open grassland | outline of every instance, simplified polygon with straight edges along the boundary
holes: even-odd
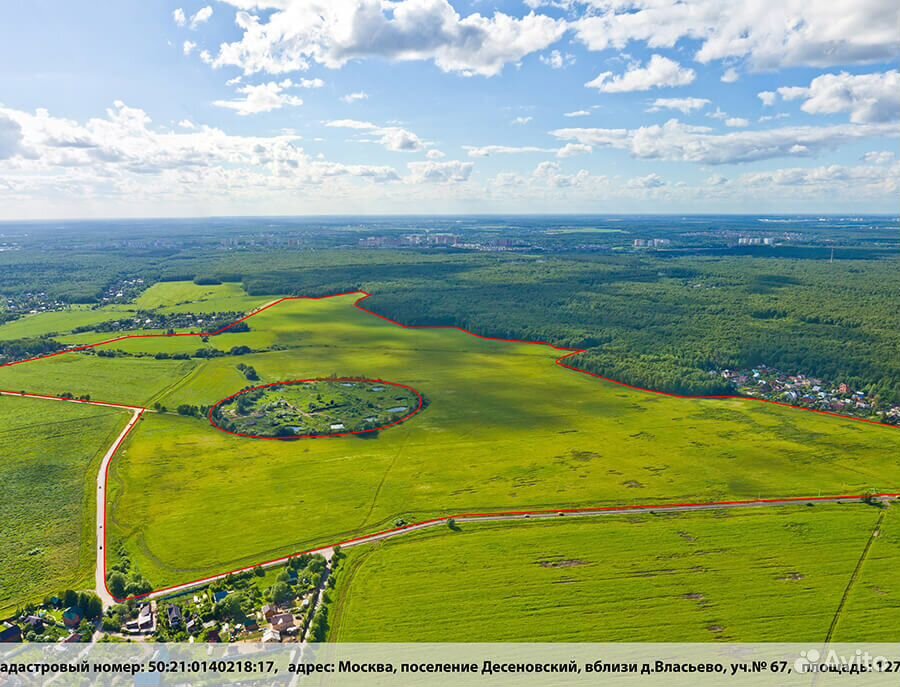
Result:
[[[264,303],[265,299],[248,296],[240,284],[230,283],[215,285],[198,285],[191,282],[160,282],[150,287],[137,298],[134,305],[137,310],[158,310],[162,312],[202,312],[249,311]]]
[[[81,327],[94,326],[107,321],[114,320],[127,316],[127,311],[115,308],[93,309],[73,306],[71,309],[54,312],[42,313],[24,316],[18,319],[0,325],[0,340],[11,340],[45,336],[59,334],[65,334],[73,329]],[[97,334],[92,334],[90,340],[94,341],[98,340]]]
[[[900,577],[897,570],[900,559],[900,511],[895,507],[888,512],[848,594],[846,604],[838,620],[833,639],[839,642],[878,642],[897,641],[900,629]]]
[[[445,527],[349,551],[338,572],[330,638],[335,641],[466,641],[821,641],[825,637],[844,590],[879,513],[873,507],[817,505],[775,509],[629,516],[527,523],[463,524],[455,532]],[[900,639],[900,609],[885,609],[877,636],[881,642]]]
[[[94,485],[100,460],[126,422],[129,414],[119,410],[58,402],[0,396],[0,482],[4,491],[0,503],[0,618],[7,616],[19,605],[69,587],[91,588],[94,559]]]
[[[253,353],[182,361],[77,354],[0,370],[0,387],[57,393],[64,390],[127,403],[209,406],[247,386],[287,380],[336,376],[378,378],[409,385],[425,395],[427,409],[406,423],[371,437],[289,442],[262,442],[225,435],[200,418],[155,413],[145,418],[113,465],[110,532],[113,552],[123,542],[136,568],[158,587],[279,556],[435,514],[639,503],[700,501],[897,490],[900,480],[900,431],[756,402],[673,399],[630,390],[555,366],[560,353],[545,346],[485,341],[454,330],[405,330],[354,308],[355,295],[327,299],[288,301],[250,318],[250,332],[226,334],[204,341],[194,337],[131,340],[104,347],[134,355],[248,347]],[[252,365],[261,379],[250,383],[237,365]],[[236,306],[224,301],[218,309],[233,310]]]

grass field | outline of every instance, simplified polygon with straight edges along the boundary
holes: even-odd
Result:
[[[4,489],[0,501],[0,618],[8,616],[18,605],[67,588],[92,588],[94,559],[94,484],[100,459],[127,421],[127,412],[112,409],[23,398],[0,397],[0,482]]]
[[[349,551],[338,573],[330,636],[333,641],[465,641],[819,641],[824,639],[848,581],[879,514],[873,507],[816,505],[767,510],[635,516],[508,524],[462,524],[456,533],[445,527]],[[868,638],[886,642],[900,639],[900,608],[882,606]],[[856,636],[859,616],[845,620],[845,641]],[[893,592],[898,587],[895,576],[881,581]]]
[[[127,313],[117,309],[109,308],[96,310],[74,306],[68,310],[30,315],[0,325],[0,340],[10,340],[44,336],[69,332],[77,327],[93,326],[108,321],[125,317]],[[97,340],[97,335],[93,334],[93,340]]]
[[[429,407],[406,423],[371,437],[308,442],[261,442],[229,436],[212,428],[205,419],[155,413],[145,418],[112,465],[110,549],[123,542],[137,568],[158,588],[390,526],[397,520],[463,512],[745,498],[898,490],[900,483],[900,431],[753,402],[684,400],[633,391],[555,366],[559,353],[545,346],[484,341],[453,330],[405,330],[353,308],[355,294],[322,300],[289,301],[252,317],[247,333],[223,334],[204,343],[198,338],[140,339],[107,346],[132,353],[190,352],[204,346],[226,351],[241,344],[256,351],[247,355],[180,361],[75,354],[0,370],[0,388],[57,393],[63,390],[126,403],[211,405],[249,385],[237,364],[253,365],[263,382],[336,376],[377,378],[407,384],[425,394]],[[181,299],[211,297],[204,289],[222,288],[170,283],[155,295],[157,307],[187,307]],[[246,295],[218,296],[216,310],[233,311]]]

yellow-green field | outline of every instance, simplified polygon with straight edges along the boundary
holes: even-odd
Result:
[[[560,353],[545,346],[485,341],[454,330],[405,330],[354,308],[357,294],[326,299],[289,301],[250,318],[250,332],[224,334],[204,342],[196,337],[138,339],[104,346],[123,355],[110,359],[82,352],[0,370],[0,388],[57,394],[64,391],[122,403],[164,405],[170,412],[148,414],[112,464],[110,490],[110,551],[123,544],[135,568],[159,588],[393,526],[396,521],[467,512],[736,499],[899,490],[900,481],[900,431],[756,402],[676,399],[629,390],[554,365]],[[332,376],[378,378],[410,385],[425,395],[427,408],[412,420],[373,437],[276,442],[231,437],[211,427],[204,418],[173,414],[179,405],[207,406],[251,384],[237,364],[255,367],[261,383]],[[230,285],[205,287],[169,282],[146,291],[142,307],[234,312],[263,304]],[[251,348],[252,354],[178,360],[136,356],[230,350],[237,345]]]
[[[349,551],[338,572],[329,639],[348,642],[537,641],[676,641],[811,642],[824,640],[879,513],[870,506],[816,505],[774,509],[668,514],[509,524],[461,524],[457,532],[444,527]],[[900,638],[900,582],[883,563],[900,559],[900,543],[892,527],[887,527],[862,568],[837,625],[835,641],[895,641]],[[887,519],[895,527],[896,513]]]
[[[17,607],[67,588],[93,588],[95,485],[99,461],[129,419],[126,411],[60,402],[0,396],[0,482],[4,491],[0,502],[0,618],[5,617]]]

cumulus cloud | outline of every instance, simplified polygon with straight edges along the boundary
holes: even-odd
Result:
[[[651,173],[645,176],[632,178],[627,183],[632,188],[650,189],[654,188],[658,188],[665,185],[665,181],[660,176],[655,173]]]
[[[867,195],[877,194],[896,193],[900,188],[900,164],[895,164],[891,168],[864,166],[829,165],[811,168],[807,167],[798,167],[759,172],[742,175],[739,180],[740,184],[751,189],[759,187],[767,189],[790,187],[818,191],[822,196],[842,192]]]
[[[720,78],[721,83],[734,83],[738,81],[740,77],[739,72],[733,67],[731,67],[726,69]]]
[[[566,158],[584,154],[591,153],[593,149],[592,146],[580,143],[568,143],[557,150],[556,155],[560,158]]]
[[[801,110],[810,114],[830,114],[850,112],[850,121],[858,123],[887,122],[900,120],[900,69],[881,73],[854,75],[843,72],[836,74],[823,74],[813,79],[807,87],[783,87],[778,89],[778,94],[786,100],[804,99]]]
[[[715,187],[716,186],[722,186],[728,183],[728,178],[718,174],[714,174],[706,179],[706,185]]]
[[[762,91],[756,94],[761,101],[764,106],[773,106],[777,98],[777,93],[773,91]]]
[[[172,14],[173,20],[177,26],[184,27],[187,21],[185,13],[182,8],[176,8]]]
[[[519,126],[525,125],[529,123],[534,119],[530,116],[519,116],[511,120],[510,124],[514,125]]]
[[[662,125],[643,126],[635,129],[570,128],[554,130],[551,134],[561,140],[569,140],[597,147],[608,147],[624,150],[637,158],[700,163],[713,165],[749,162],[782,157],[807,156],[835,148],[850,142],[875,137],[899,135],[894,126],[883,124],[855,125],[839,125],[823,127],[783,127],[764,130],[718,133],[708,127],[688,125],[673,119]]]
[[[363,142],[376,142],[388,150],[396,152],[417,152],[425,149],[428,145],[414,133],[400,127],[390,126],[383,127],[370,122],[350,119],[326,121],[326,126],[333,128],[344,128],[366,133],[359,140]]]
[[[189,56],[193,50],[197,47],[196,43],[192,41],[186,40],[183,44],[182,48],[184,56]]]
[[[894,0],[696,0],[687,3],[681,0],[585,0],[577,4],[590,5],[591,12],[572,23],[578,37],[590,50],[623,49],[632,41],[643,42],[652,48],[674,48],[683,38],[700,43],[694,58],[702,64],[717,60],[744,59],[752,69],[770,69],[789,66],[826,66],[889,61],[894,60],[900,48],[900,5]]]
[[[654,53],[645,68],[632,64],[627,71],[620,75],[614,75],[612,71],[603,72],[591,81],[585,84],[587,88],[594,88],[602,92],[613,93],[644,91],[656,88],[688,85],[694,81],[696,75],[693,69],[683,67],[675,61]]]
[[[563,54],[558,50],[553,50],[548,54],[539,56],[540,62],[554,69],[560,69],[575,64],[577,58],[573,55],[568,53]]]
[[[431,149],[426,152],[426,157],[431,160],[437,160],[441,159],[445,157],[445,153],[437,149]]]
[[[527,55],[544,50],[559,39],[566,30],[566,22],[533,12],[518,19],[497,11],[490,18],[477,13],[462,17],[447,0],[358,0],[354,2],[336,2],[332,0],[224,0],[237,8],[236,22],[243,35],[238,41],[221,45],[215,66],[238,66],[247,74],[263,71],[275,74],[307,69],[313,62],[337,69],[352,59],[378,57],[400,61],[432,61],[443,71],[471,75],[493,76],[500,73],[505,65],[517,62]]]
[[[411,183],[458,183],[467,181],[471,174],[474,164],[470,162],[463,162],[455,160],[443,162],[430,160],[422,162],[412,162],[407,164],[410,174],[405,179]]]
[[[324,87],[325,83],[322,79],[318,78],[312,79],[301,79],[296,85],[299,87],[309,89],[316,89]]]
[[[357,92],[350,93],[341,97],[342,101],[349,104],[360,101],[368,99],[368,94],[362,90]]]
[[[185,198],[202,198],[204,203],[214,195],[230,203],[245,197],[256,201],[273,193],[291,193],[308,186],[334,190],[335,197],[346,197],[350,187],[359,188],[357,180],[369,183],[387,183],[401,178],[391,166],[349,165],[311,159],[298,145],[299,137],[294,135],[260,136],[233,136],[219,129],[180,122],[178,130],[166,130],[154,125],[144,111],[117,100],[105,115],[82,122],[58,117],[40,109],[32,113],[0,107],[0,157],[16,156],[0,162],[0,185],[12,183],[20,197],[38,199],[46,205],[63,197],[77,202],[100,195],[106,200],[132,204],[141,201],[148,207]]]
[[[699,109],[703,108],[712,101],[704,98],[689,97],[683,98],[657,98],[647,112],[656,112],[665,109],[674,109],[686,114]]]
[[[566,112],[563,116],[571,118],[585,117],[591,115],[590,111],[584,110],[575,110],[577,111]]]
[[[205,6],[192,15],[189,22],[189,27],[192,29],[196,29],[201,25],[207,22],[213,16],[213,8],[210,6]]]
[[[735,117],[728,117],[724,122],[727,127],[734,128],[743,128],[749,126],[749,120],[745,118]]]
[[[254,85],[248,85],[238,88],[237,92],[243,95],[243,97],[230,100],[217,100],[212,103],[218,107],[234,110],[239,115],[244,116],[276,110],[286,106],[299,106],[303,104],[303,99],[284,92],[295,85],[289,78],[279,82],[271,82]]]
[[[893,161],[895,157],[894,153],[890,151],[872,151],[864,154],[862,158],[866,163],[880,165],[887,164]]]

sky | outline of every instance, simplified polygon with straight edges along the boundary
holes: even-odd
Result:
[[[234,0],[90,0],[10,0],[0,29],[0,219],[221,216],[233,215],[531,213],[900,213],[900,4],[894,0]]]

